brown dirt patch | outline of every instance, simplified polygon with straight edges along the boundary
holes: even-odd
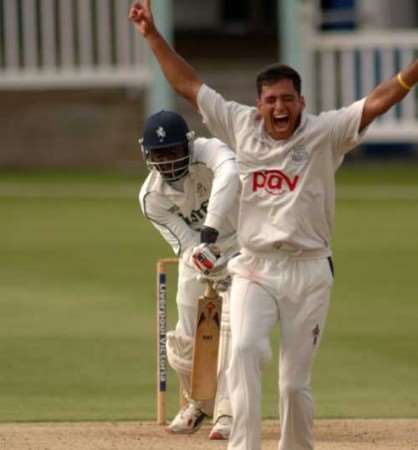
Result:
[[[162,427],[150,422],[131,422],[127,423],[101,423],[45,424],[0,424],[0,450],[134,450],[186,450],[192,448],[196,450],[218,450],[226,448],[226,442],[212,442],[207,439],[209,424],[192,436],[174,436],[167,433]],[[322,420],[316,422],[316,430],[317,450],[418,450],[418,420]],[[266,421],[263,425],[263,450],[276,450],[279,433],[277,423],[272,421]]]

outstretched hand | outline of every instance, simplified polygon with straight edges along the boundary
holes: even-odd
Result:
[[[197,109],[197,95],[202,83],[198,76],[192,67],[181,58],[159,32],[156,26],[151,9],[151,0],[134,0],[129,11],[128,19],[133,23],[137,31],[144,39],[156,58],[166,78],[174,90],[181,95],[187,100]]]
[[[138,32],[145,38],[153,31],[155,30],[155,25],[151,9],[151,0],[143,0],[142,3],[138,1],[134,1],[131,6],[128,17],[130,21],[134,24]]]

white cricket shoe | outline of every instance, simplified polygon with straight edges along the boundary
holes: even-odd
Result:
[[[218,418],[209,435],[209,440],[227,440],[229,439],[232,423],[232,416],[223,415]]]
[[[195,404],[191,403],[182,408],[167,428],[167,430],[173,433],[184,434],[191,434],[197,431],[201,427],[206,416],[206,414],[199,409]]]

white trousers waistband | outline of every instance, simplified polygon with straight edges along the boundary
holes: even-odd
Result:
[[[254,256],[254,257],[271,259],[287,257],[287,258],[297,260],[307,260],[323,258],[330,257],[332,254],[331,249],[326,248],[324,249],[309,250],[299,249],[300,250],[287,248],[285,249],[281,248],[276,250],[274,248],[270,251],[257,251],[241,248],[241,253],[248,256]]]

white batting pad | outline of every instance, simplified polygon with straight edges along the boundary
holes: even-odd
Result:
[[[175,331],[171,331],[167,333],[167,358],[172,368],[180,374],[185,374],[190,375],[192,370],[192,366],[193,346],[194,342],[193,338],[183,335],[182,335]]]

